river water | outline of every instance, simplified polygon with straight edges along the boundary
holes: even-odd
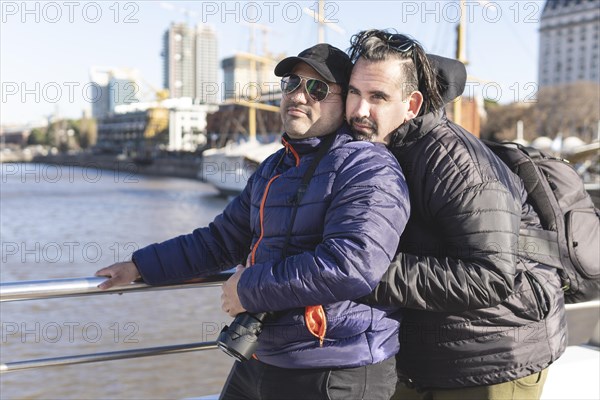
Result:
[[[63,166],[1,163],[0,220],[1,261],[0,282],[93,276],[96,270],[117,261],[127,260],[135,249],[188,232],[199,226],[206,226],[226,205],[226,200],[219,198],[213,188],[201,182],[181,179],[144,177],[132,173]],[[143,293],[2,303],[0,307],[1,337],[0,361],[4,363],[31,359],[215,340],[222,325],[231,319],[220,310],[220,288],[199,288]],[[174,399],[218,393],[232,364],[232,360],[218,349],[200,352],[13,372],[0,375],[0,399]]]

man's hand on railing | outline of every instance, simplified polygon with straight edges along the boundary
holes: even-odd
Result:
[[[108,289],[114,286],[123,286],[129,284],[134,281],[141,278],[141,276],[136,265],[130,261],[128,262],[120,262],[99,270],[95,274],[95,276],[109,277],[109,279],[99,285],[98,288],[104,290]]]
[[[241,304],[237,291],[237,285],[241,276],[245,269],[245,267],[241,265],[236,266],[236,271],[222,286],[222,292],[221,296],[222,310],[228,314],[232,317],[234,317],[239,314],[246,311]]]

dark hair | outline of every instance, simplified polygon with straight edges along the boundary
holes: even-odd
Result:
[[[435,72],[422,46],[415,40],[408,36],[383,30],[372,29],[359,32],[351,37],[351,46],[348,50],[351,59],[354,63],[361,57],[366,60],[375,62],[382,61],[392,58],[401,61],[402,75],[405,81],[400,83],[402,88],[403,96],[408,96],[412,91],[419,90],[423,96],[423,105],[420,114],[432,112],[442,107],[443,103]]]

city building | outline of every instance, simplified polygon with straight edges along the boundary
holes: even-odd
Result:
[[[115,108],[120,105],[134,103],[139,101],[139,74],[137,70],[128,68],[96,67],[91,67],[90,74],[91,88],[86,94],[92,107],[92,116],[97,119],[106,117],[110,114],[115,112]]]
[[[31,127],[27,126],[5,126],[0,128],[0,148],[4,148],[4,146],[9,145],[25,146],[28,138],[31,132]]]
[[[172,105],[169,109],[169,133],[168,150],[173,151],[194,151],[199,147],[204,146],[207,142],[207,114],[216,112],[219,108],[215,105],[203,104],[192,104],[191,99],[179,99],[180,103]]]
[[[151,139],[145,133],[149,126],[157,127],[157,114],[150,110],[138,110],[125,113],[119,113],[111,114],[98,120],[97,131],[97,139],[96,148],[106,152],[115,153],[120,153],[124,151],[129,151],[140,148],[147,143],[146,139]],[[163,128],[159,133],[165,132],[168,125],[168,116],[163,115],[160,119],[160,124]]]
[[[164,32],[163,41],[163,84],[165,88],[169,89],[170,96],[175,98],[180,97],[194,97],[195,89],[195,81],[194,77],[195,65],[195,39],[193,30],[185,24],[178,24],[172,23],[168,30]]]
[[[163,36],[163,86],[169,90],[171,98],[177,98],[186,97],[194,99],[200,103],[206,103],[213,104],[218,102],[218,94],[212,89],[218,86],[218,67],[217,36],[215,30],[205,25],[193,28],[184,23],[172,23]]]
[[[207,114],[218,110],[217,106],[194,103],[191,98],[178,98],[154,102],[123,105],[116,108],[115,112],[102,119],[98,120],[98,129],[97,148],[108,152],[137,151],[144,149],[150,149],[158,146],[171,151],[193,151],[206,143],[206,134]]]
[[[223,100],[230,100],[251,99],[262,102],[270,102],[274,100],[272,96],[281,97],[280,84],[280,78],[275,76],[273,70],[280,59],[259,56],[255,56],[245,53],[239,53],[233,56],[223,59],[221,64],[223,71],[224,81],[222,89],[222,96]],[[254,71],[251,69],[254,65]]]
[[[540,49],[538,70],[539,74],[538,81],[540,87],[553,86],[581,81],[600,82],[599,37],[600,32],[600,0],[547,0],[541,16],[540,25]]]
[[[196,70],[196,91],[195,98],[199,99],[199,103],[215,104],[219,102],[218,94],[218,90],[212,90],[218,87],[218,59],[217,38],[215,30],[205,25],[196,29]]]

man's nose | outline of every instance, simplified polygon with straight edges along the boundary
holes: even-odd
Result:
[[[305,89],[304,85],[301,83],[299,87],[295,90],[287,95],[289,99],[296,103],[306,104],[308,101],[308,96]]]
[[[368,102],[363,99],[358,99],[353,106],[353,109],[351,109],[351,117],[355,117],[360,118],[369,117],[370,115],[370,107],[368,103]]]

